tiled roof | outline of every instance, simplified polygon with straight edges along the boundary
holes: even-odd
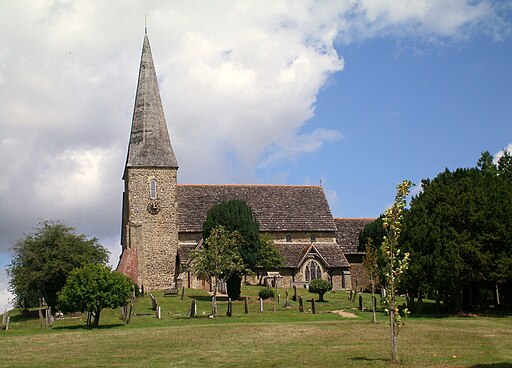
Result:
[[[236,199],[244,200],[251,208],[254,216],[260,225],[260,231],[266,232],[273,231],[335,231],[336,227],[322,187],[318,186],[261,185],[178,185],[179,217],[179,232],[201,232],[203,223],[210,208],[217,204],[227,200]]]
[[[178,253],[181,265],[182,264],[186,264],[188,261],[190,256],[190,252],[196,248],[198,244],[192,243],[180,243],[178,247]]]
[[[284,258],[283,267],[288,268],[298,268],[299,264],[303,258],[310,247],[311,244],[307,243],[295,243],[291,242],[289,243],[276,243],[274,244]]]
[[[335,243],[315,243],[314,246],[317,250],[319,254],[327,263],[329,267],[349,267],[350,265],[343,253],[340,247]]]
[[[344,254],[348,254],[361,253],[358,251],[359,241],[359,235],[360,233],[366,225],[376,220],[372,218],[356,219],[358,218],[335,218],[334,220],[337,229],[336,234],[336,240]]]
[[[288,268],[296,268],[300,266],[307,253],[317,253],[319,257],[325,261],[328,267],[350,267],[349,263],[346,259],[342,251],[336,243],[314,243],[313,246],[309,243],[295,243],[291,242],[289,243],[276,243],[275,245],[282,255],[284,259],[283,267]]]

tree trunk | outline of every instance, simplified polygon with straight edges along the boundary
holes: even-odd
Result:
[[[324,302],[324,293],[319,293],[319,302]]]
[[[495,305],[496,307],[500,306],[500,300],[498,284],[496,281],[495,286]]]
[[[392,362],[394,363],[398,363],[397,341],[397,338],[395,330],[396,326],[395,327],[394,310],[394,304],[392,307],[390,304],[390,326],[391,342]]]
[[[98,328],[97,327],[99,326],[99,322],[101,310],[97,310],[94,314],[94,327]]]

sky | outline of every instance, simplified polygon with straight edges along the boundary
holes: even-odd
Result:
[[[433,178],[446,168],[473,167],[483,150],[497,156],[503,149],[512,150],[512,1],[462,0],[214,1],[59,0],[19,1],[0,0],[0,121],[0,309],[10,300],[4,266],[10,263],[14,242],[32,231],[41,219],[61,221],[87,235],[96,237],[111,251],[111,265],[116,266],[120,251],[122,176],[126,158],[144,30],[146,21],[171,141],[179,164],[178,183],[202,183],[322,184],[334,217],[378,217],[393,201],[396,184],[406,178],[418,184],[424,178]]]

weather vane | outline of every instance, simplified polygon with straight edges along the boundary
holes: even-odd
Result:
[[[145,35],[147,35],[147,14],[145,14]]]

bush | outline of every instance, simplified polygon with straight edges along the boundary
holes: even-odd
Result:
[[[271,289],[266,288],[262,288],[259,292],[258,294],[260,298],[264,300],[275,297],[275,294],[273,290]]]
[[[329,282],[325,280],[321,279],[314,279],[316,280],[312,280],[309,284],[309,292],[311,293],[315,293],[319,294],[319,301],[322,302],[324,301],[323,296],[326,292],[332,290],[332,284]]]

